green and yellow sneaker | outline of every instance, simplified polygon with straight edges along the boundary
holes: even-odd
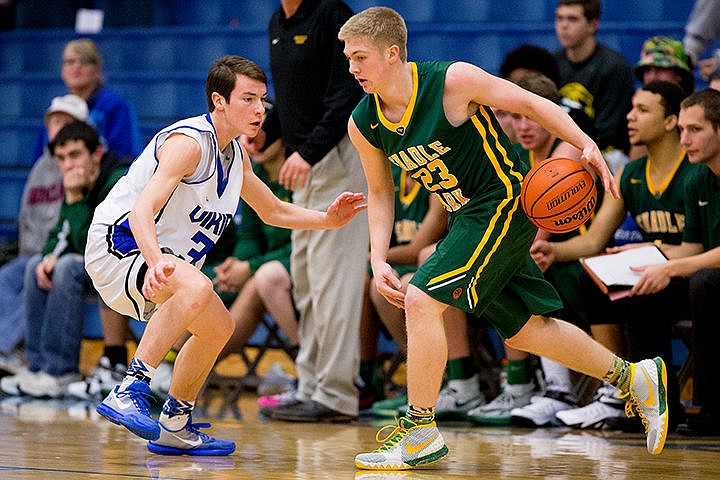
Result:
[[[656,455],[662,453],[668,430],[667,379],[666,365],[659,356],[652,359],[646,359],[631,365],[632,377],[630,392],[624,393],[621,398],[627,398],[625,409],[626,415],[630,417],[634,416],[633,407],[643,423],[647,437],[647,448],[650,454]]]
[[[405,417],[401,417],[395,425],[388,425],[379,430],[376,435],[376,440],[383,444],[373,452],[360,454],[355,457],[355,463],[358,468],[369,470],[405,470],[439,461],[448,454],[448,449],[434,421],[427,424],[417,424]],[[390,428],[394,429],[386,437],[380,438],[384,431]]]

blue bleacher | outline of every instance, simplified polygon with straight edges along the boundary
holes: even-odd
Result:
[[[210,3],[197,0],[161,0],[138,2],[127,0],[95,0],[94,6],[106,9],[107,28],[97,35],[90,35],[99,45],[103,54],[108,85],[128,97],[137,111],[144,139],[148,139],[160,128],[184,116],[195,115],[205,111],[204,82],[208,64],[223,54],[238,54],[254,60],[269,74],[268,19],[279,6],[278,0],[218,0]],[[492,73],[497,73],[505,53],[523,43],[532,43],[554,50],[558,48],[553,23],[556,0],[345,0],[355,12],[374,5],[388,5],[403,14],[409,26],[409,57],[413,60],[438,59],[471,61]],[[36,134],[50,98],[65,92],[59,73],[61,50],[67,41],[82,36],[68,28],[0,31],[0,168],[14,168],[18,173],[29,167]],[[632,63],[636,63],[642,43],[647,37],[658,34],[680,39],[693,2],[686,0],[604,0],[602,17],[598,35],[599,40],[620,51]],[[5,193],[5,207],[18,205],[19,193],[16,187],[4,188],[5,184],[18,184],[17,178],[0,177],[0,189]],[[137,11],[126,11],[130,4],[137,6]]]

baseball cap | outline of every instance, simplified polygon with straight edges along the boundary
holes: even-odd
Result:
[[[50,114],[58,112],[63,112],[68,114],[78,120],[87,121],[88,117],[88,107],[86,102],[81,98],[72,94],[67,94],[67,95],[55,97],[52,101],[50,106],[47,110],[44,119],[46,123]]]

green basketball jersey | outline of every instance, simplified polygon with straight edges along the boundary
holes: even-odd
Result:
[[[377,95],[367,95],[353,111],[353,119],[358,129],[370,143],[382,151],[392,163],[406,171],[428,191],[437,194],[449,213],[448,233],[437,245],[435,252],[420,266],[410,282],[435,299],[479,316],[484,313],[502,336],[509,338],[520,330],[532,313],[541,314],[559,309],[563,305],[552,286],[545,280],[528,253],[537,230],[522,212],[519,197],[523,177],[529,169],[527,163],[521,162],[488,106],[479,105],[475,114],[459,126],[452,126],[446,118],[442,101],[446,73],[451,62],[410,63],[413,76],[413,93],[403,117],[395,124],[383,116]]]
[[[414,93],[402,119],[396,124],[385,118],[379,107],[379,98],[373,94],[362,99],[352,114],[356,126],[370,143],[384,152],[392,163],[407,171],[430,192],[437,193],[446,209],[452,214],[473,210],[473,205],[479,204],[482,197],[489,194],[495,196],[502,191],[507,198],[515,197],[519,192],[523,176],[529,168],[527,164],[519,162],[518,157],[489,107],[481,104],[474,115],[458,127],[451,125],[446,118],[442,101],[446,71],[452,62],[421,62],[412,64]]]
[[[685,220],[685,207],[684,203],[685,183],[688,177],[697,167],[688,161],[687,156],[684,152],[675,165],[675,169],[664,183],[660,185],[654,185],[650,177],[648,157],[646,156],[630,162],[626,165],[622,174],[619,187],[626,209],[635,220],[644,241],[651,242],[657,240],[671,244],[681,244]]]

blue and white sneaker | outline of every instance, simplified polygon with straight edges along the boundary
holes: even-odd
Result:
[[[160,428],[157,421],[152,418],[149,412],[151,394],[148,382],[136,379],[123,388],[124,383],[116,386],[113,389],[96,409],[97,413],[114,423],[125,427],[136,435],[147,440],[154,440],[160,437]]]
[[[227,440],[219,440],[199,431],[200,428],[208,428],[212,425],[209,423],[192,423],[192,415],[189,415],[185,426],[176,431],[169,430],[166,426],[158,422],[160,429],[160,435],[156,440],[148,442],[147,447],[150,452],[163,455],[185,455],[212,456],[229,455],[235,451],[236,446],[234,442]]]

